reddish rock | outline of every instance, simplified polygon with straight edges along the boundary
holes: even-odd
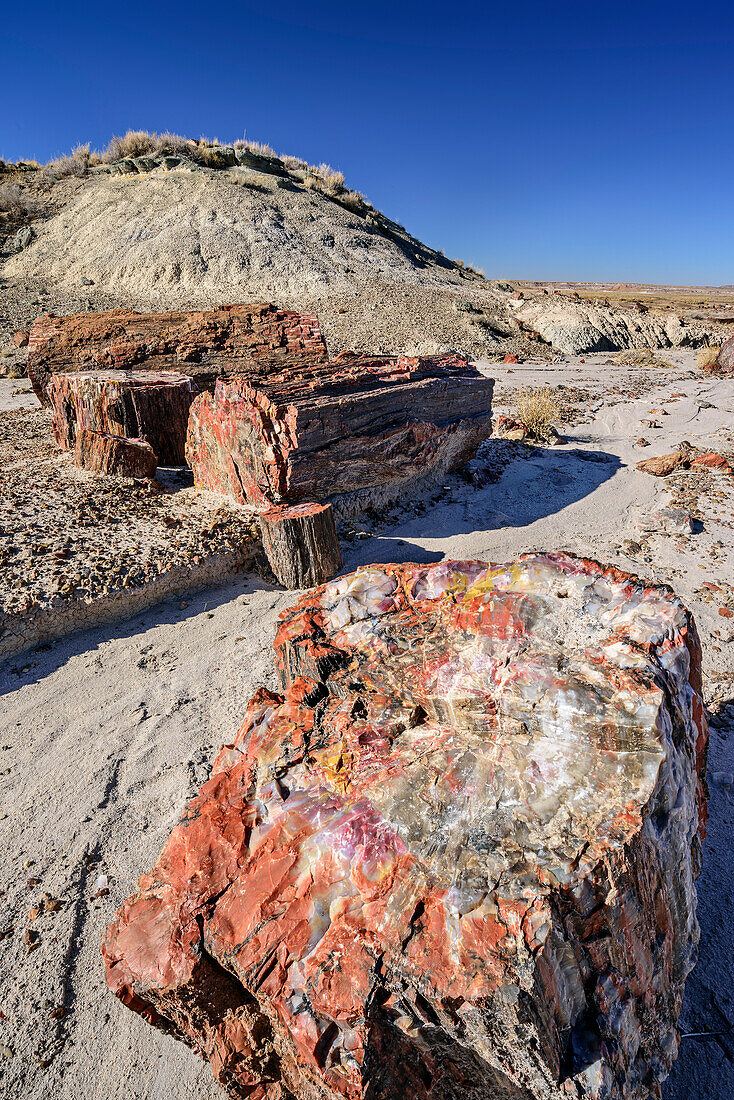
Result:
[[[29,333],[26,331],[16,331],[12,337],[13,343],[16,348],[21,348],[27,346],[29,342]]]
[[[690,463],[690,456],[688,452],[684,451],[677,451],[669,454],[640,461],[636,465],[636,469],[656,476],[666,476],[678,469],[684,467],[688,467]]]
[[[53,411],[53,432],[57,444],[65,450],[74,449],[78,432],[85,428],[99,433],[143,440],[150,444],[161,465],[183,465],[187,423],[190,405],[199,390],[188,376],[174,372],[108,370],[56,374],[47,388]]]
[[[152,478],[155,474],[157,466],[157,458],[150,444],[141,439],[131,439],[83,428],[76,434],[75,459],[77,465],[89,471],[139,479]]]
[[[254,1100],[367,1100],[482,1098],[648,1100],[668,1071],[677,1047],[676,1023],[686,978],[696,956],[695,885],[705,818],[706,722],[700,692],[700,650],[692,618],[671,591],[567,555],[529,555],[504,567],[475,562],[369,567],[309,593],[283,616],[275,646],[284,694],[257,691],[234,742],[219,751],[210,779],[189,806],[151,873],[144,875],[107,932],[103,952],[109,986],[125,1004],[190,1044],[205,1059],[229,1095]]]
[[[518,364],[519,362],[518,357],[510,353],[506,353],[503,359],[503,363],[510,364]]]
[[[724,373],[734,373],[734,336],[730,336],[722,343],[714,369],[719,372]]]
[[[186,452],[196,485],[263,508],[282,503],[296,503],[338,497],[381,503],[406,491],[419,478],[457,468],[469,459],[491,431],[491,398],[493,383],[459,356],[372,358],[364,356],[343,357],[325,366],[291,366],[258,383],[242,379],[218,380],[214,395],[202,394],[191,407]]]
[[[47,404],[46,388],[52,374],[79,370],[116,369],[184,370],[203,389],[211,389],[219,375],[244,372],[256,377],[274,367],[291,361],[323,362],[328,356],[316,315],[278,309],[267,302],[245,305],[229,305],[208,311],[155,313],[145,314],[126,309],[59,317],[49,314],[39,318],[30,331],[28,372],[38,399]]]
[[[523,440],[528,437],[528,431],[526,427],[520,420],[504,415],[500,414],[494,422],[493,429],[495,435],[504,438],[518,440]]]
[[[712,469],[716,469],[728,474],[733,474],[734,472],[728,459],[721,455],[715,452],[701,452],[691,458],[691,466],[696,467],[703,467]]]

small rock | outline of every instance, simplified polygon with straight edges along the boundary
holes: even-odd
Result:
[[[91,279],[83,275],[80,281],[82,286],[89,286],[94,285],[94,280]]]
[[[27,346],[29,341],[29,335],[27,331],[18,330],[12,336],[13,343],[16,348],[21,348]]]

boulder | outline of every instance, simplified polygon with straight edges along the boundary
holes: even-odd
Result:
[[[29,335],[27,331],[20,330],[13,333],[12,340],[15,347],[20,348],[27,346],[29,341]]]
[[[6,239],[4,245],[5,251],[12,254],[16,254],[21,252],[30,245],[35,236],[34,230],[32,226],[26,225],[17,230],[16,233]]]
[[[209,311],[152,313],[145,314],[125,309],[60,317],[48,314],[36,320],[30,332],[28,371],[35,393],[44,405],[48,403],[46,388],[52,374],[94,369],[123,369],[184,370],[202,389],[213,388],[215,379],[223,374],[245,373],[255,377],[289,361],[322,362],[328,357],[316,315],[279,309],[268,303],[223,306]]]
[[[734,334],[723,341],[718,356],[716,366],[716,370],[723,373],[734,373]]]
[[[643,460],[636,464],[636,469],[657,476],[666,476],[682,467],[688,467],[690,463],[690,454],[686,451],[677,451],[672,453]]]
[[[698,940],[695,885],[706,815],[704,777],[708,731],[700,692],[700,649],[693,620],[672,591],[568,555],[529,555],[505,566],[471,562],[369,567],[310,592],[283,616],[275,646],[283,692],[257,691],[234,741],[220,750],[208,780],[107,932],[102,949],[109,986],[124,1004],[183,1040],[207,1060],[228,1095],[251,1100],[395,1100],[399,1097],[486,1100],[647,1100],[658,1092],[677,1050],[676,1020]]]
[[[157,458],[150,444],[144,440],[124,437],[83,428],[76,433],[75,454],[75,461],[78,466],[89,471],[138,479],[152,478],[155,474],[157,466]]]
[[[189,421],[186,454],[196,485],[262,508],[337,497],[371,503],[392,499],[409,489],[417,479],[459,467],[473,455],[481,441],[491,434],[491,398],[493,385],[462,357],[448,355],[428,357],[379,358],[347,355],[325,366],[291,365],[258,382],[243,378],[218,380],[214,394],[203,393],[192,405]]]
[[[161,465],[183,465],[185,461],[184,451],[189,408],[198,391],[196,386],[187,375],[168,371],[149,371],[97,370],[53,375],[47,390],[53,413],[52,427],[56,442],[64,450],[74,449],[79,431],[85,429],[104,434],[143,440],[150,444]]]

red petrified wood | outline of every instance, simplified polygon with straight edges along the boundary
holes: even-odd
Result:
[[[700,650],[692,618],[671,591],[569,555],[530,555],[506,566],[471,562],[369,567],[308,593],[283,618],[275,645],[284,694],[257,691],[234,742],[219,752],[211,776],[176,827],[153,870],[119,911],[103,945],[108,982],[122,1002],[188,1043],[207,1059],[229,1096],[254,1100],[394,1100],[405,1097],[439,1100],[649,1100],[670,1068],[685,977],[696,956],[695,886],[705,815],[706,722],[700,694]]]
[[[191,408],[186,453],[197,485],[261,507],[360,494],[361,500],[377,504],[405,492],[417,479],[429,474],[438,475],[465,463],[491,431],[491,399],[493,383],[457,355],[393,359],[346,355],[323,367],[289,367],[258,383],[244,379],[218,380],[214,394],[202,394]]]
[[[152,478],[155,474],[157,466],[157,458],[150,444],[141,439],[131,439],[82,428],[77,434],[75,448],[75,460],[77,465],[90,471],[139,479]]]
[[[64,449],[74,449],[78,431],[85,428],[108,434],[142,439],[150,444],[162,465],[183,465],[186,431],[190,405],[198,391],[196,386],[188,376],[176,372],[132,371],[113,370],[109,371],[90,371],[54,375],[47,389],[53,410],[53,431],[57,444]]]
[[[280,506],[263,512],[260,517],[263,546],[273,572],[280,583],[290,589],[306,588],[321,584],[335,576],[343,564],[331,505],[311,503],[292,506]]]
[[[245,305],[226,305],[210,311],[156,313],[146,314],[124,310],[59,317],[49,314],[39,318],[32,327],[29,339],[28,373],[39,400],[47,404],[46,388],[52,374],[79,370],[144,368],[154,370],[183,370],[195,380],[200,388],[210,388],[220,374],[267,370],[290,360],[321,362],[328,357],[316,315],[278,309],[267,302]]]

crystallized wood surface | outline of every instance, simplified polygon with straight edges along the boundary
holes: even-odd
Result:
[[[696,949],[695,886],[705,814],[706,722],[700,695],[700,651],[692,618],[669,589],[647,586],[624,573],[565,555],[529,555],[505,566],[471,562],[369,567],[310,592],[283,616],[275,647],[284,693],[256,692],[233,744],[221,748],[210,778],[108,932],[103,949],[109,985],[124,1003],[187,1041],[206,1058],[229,1095],[253,1100],[394,1098],[646,1100],[657,1093],[676,1051],[675,1023]]]
[[[76,434],[75,459],[77,465],[89,471],[140,479],[151,478],[156,474],[157,458],[150,444],[141,439],[131,439],[83,428]]]
[[[415,478],[456,468],[473,456],[480,442],[491,434],[491,399],[493,384],[458,355],[394,359],[346,355],[322,367],[289,366],[257,384],[246,379],[218,380],[214,394],[202,394],[191,408],[186,455],[197,485],[267,509],[270,504],[295,503],[380,489],[397,492]]]
[[[244,371],[255,376],[289,360],[321,362],[328,358],[317,315],[279,309],[268,303],[223,306],[209,311],[141,313],[125,309],[60,317],[49,314],[36,319],[29,336],[28,373],[39,401],[47,405],[46,387],[52,374],[79,370],[143,368],[153,370],[182,370],[195,380],[200,389],[212,388],[218,375]]]
[[[273,572],[283,586],[290,589],[306,588],[321,584],[333,577],[343,564],[331,505],[303,504],[289,507],[280,506],[262,513],[260,518],[263,546]]]
[[[108,371],[87,371],[68,374],[55,374],[47,388],[53,411],[53,430],[56,443],[64,449],[74,449],[78,430],[86,428],[99,432],[131,438],[141,438],[151,445],[161,465],[183,465],[185,461],[185,439],[190,405],[198,391],[196,386],[188,376],[177,372],[112,370]]]

